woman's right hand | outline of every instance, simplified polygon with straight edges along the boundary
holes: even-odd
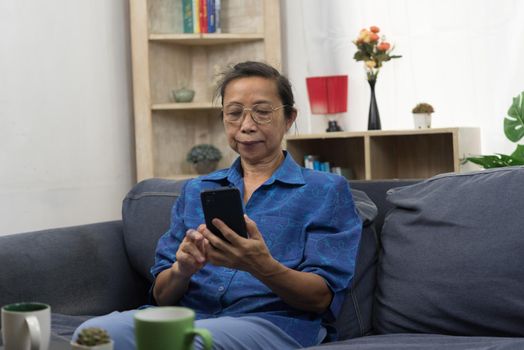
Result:
[[[185,278],[189,278],[203,267],[207,261],[205,249],[205,238],[201,233],[193,229],[189,229],[186,234],[176,254],[176,261],[173,268],[177,269],[179,274]]]

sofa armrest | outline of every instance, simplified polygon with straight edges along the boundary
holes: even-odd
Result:
[[[111,311],[134,308],[146,301],[148,285],[130,266],[124,245],[121,220],[108,222],[10,235],[0,237],[0,305],[22,301],[38,301],[50,304],[53,312],[75,315],[95,315],[107,313]]]

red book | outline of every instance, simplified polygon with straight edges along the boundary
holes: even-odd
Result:
[[[205,0],[200,0],[199,12],[200,24],[201,33],[208,33],[208,26],[207,21],[208,23],[207,8],[207,1]]]

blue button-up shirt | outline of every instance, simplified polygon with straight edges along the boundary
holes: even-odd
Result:
[[[285,266],[300,271],[314,273],[324,278],[334,295],[328,314],[336,315],[341,307],[344,292],[349,286],[353,276],[356,256],[362,226],[354,205],[348,183],[344,178],[337,175],[302,168],[286,153],[285,160],[268,180],[252,194],[244,209],[247,215],[255,221],[273,257]],[[321,315],[296,309],[286,304],[269,288],[247,272],[206,264],[201,270],[192,276],[188,289],[178,304],[194,309],[198,318],[248,315],[261,317],[277,325],[304,346],[315,345],[321,326]],[[231,167],[188,181],[172,210],[172,220],[170,228],[159,240],[156,252],[155,263],[150,272],[156,277],[163,270],[171,267],[176,259],[175,255],[188,229],[197,227],[205,221],[200,199],[200,191],[226,186],[233,186],[239,188],[242,198],[244,194],[243,173],[239,158]]]

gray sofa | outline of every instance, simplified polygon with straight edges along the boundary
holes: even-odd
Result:
[[[524,262],[524,195],[524,167],[515,167],[458,175],[445,174],[425,181],[352,181],[351,185],[358,210],[365,222],[354,281],[337,322],[326,324],[332,335],[335,329],[338,333],[338,341],[324,344],[314,349],[524,349]],[[122,215],[124,220],[5,236],[0,236],[0,305],[19,301],[36,300],[52,305],[54,337],[69,337],[76,326],[91,315],[100,315],[116,310],[133,309],[148,302],[148,291],[151,281],[149,272],[157,239],[168,229],[171,206],[176,199],[183,182],[153,179],[138,183],[124,199]]]

